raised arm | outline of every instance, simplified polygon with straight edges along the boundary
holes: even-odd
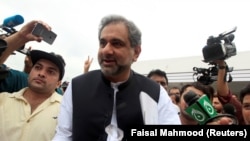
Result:
[[[221,96],[225,97],[229,95],[229,90],[228,83],[225,77],[226,77],[227,69],[227,65],[224,60],[218,60],[216,61],[218,68],[217,84],[217,94]]]
[[[42,38],[40,37],[38,37],[32,34],[32,31],[35,26],[38,22],[43,24],[48,30],[52,30],[50,29],[52,28],[45,23],[41,21],[33,20],[26,24],[17,32],[3,39],[5,40],[7,44],[7,48],[2,53],[0,57],[0,64],[3,64],[12,53],[16,50],[20,48],[20,47],[26,45],[24,44],[30,41],[36,41],[41,42]]]
[[[93,61],[93,58],[90,59],[89,55],[87,60],[85,60],[84,65],[84,72],[82,73],[87,73],[88,72],[91,65]]]

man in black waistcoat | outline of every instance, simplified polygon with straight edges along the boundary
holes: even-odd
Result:
[[[131,64],[137,60],[141,52],[141,33],[134,23],[119,15],[110,15],[101,19],[101,23],[99,29],[99,44],[98,59],[101,69],[87,72],[72,79],[65,92],[58,118],[58,125],[56,130],[56,134],[53,140],[54,141],[117,141],[126,140],[130,132],[130,127],[134,126],[150,124],[181,124],[177,111],[176,111],[172,102],[164,88],[152,80],[131,70]]]

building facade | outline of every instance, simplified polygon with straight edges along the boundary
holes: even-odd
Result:
[[[148,60],[135,62],[132,66],[133,69],[138,72],[144,75],[147,75],[151,70],[156,69],[160,69],[166,72],[169,80],[169,87],[174,86],[182,87],[184,84],[196,81],[201,81],[201,77],[204,78],[204,77],[200,70],[198,74],[194,70],[194,69],[205,70],[210,70],[213,66],[206,63],[201,60],[203,60],[203,56],[189,56],[191,57],[171,58],[152,60]],[[228,72],[227,77],[228,82],[230,80],[230,75],[232,79],[232,80],[229,84],[230,89],[234,92],[232,93],[238,94],[241,88],[242,89],[249,81],[250,83],[250,65],[247,58],[250,56],[250,51],[246,51],[244,52],[238,52],[236,56],[233,56],[225,60],[230,68],[231,68],[231,72]],[[212,80],[211,79],[212,83],[210,84],[214,87],[216,84],[216,76],[211,76]]]

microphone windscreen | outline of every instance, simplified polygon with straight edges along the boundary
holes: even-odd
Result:
[[[24,22],[24,18],[20,15],[16,15],[9,17],[5,19],[4,18],[3,25],[1,26],[11,27],[11,28],[21,24]]]
[[[183,97],[185,101],[189,106],[195,103],[199,98],[199,96],[192,91],[190,91],[183,96],[185,97]]]

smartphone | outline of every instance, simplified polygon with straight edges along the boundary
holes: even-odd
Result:
[[[57,36],[57,34],[56,34],[52,31],[50,31],[40,23],[37,23],[32,32],[33,35],[39,36],[43,38],[43,41],[47,42],[49,44],[53,44],[53,43]]]

